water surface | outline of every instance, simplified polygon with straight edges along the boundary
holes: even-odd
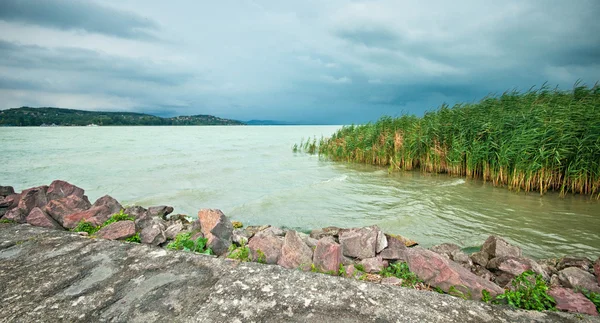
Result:
[[[339,127],[331,126],[289,126],[247,127],[94,127],[0,128],[0,185],[13,185],[17,190],[49,183],[55,179],[63,179],[84,188],[91,201],[107,193],[125,204],[151,205],[166,204],[174,206],[176,212],[194,216],[200,208],[220,208],[231,218],[247,224],[271,224],[304,230],[332,225],[346,227],[377,224],[387,232],[405,235],[427,247],[441,242],[454,242],[464,247],[480,245],[489,234],[497,234],[522,247],[526,254],[536,257],[547,257],[575,253],[596,257],[600,254],[600,202],[581,196],[558,197],[555,193],[546,195],[516,193],[475,181],[441,175],[429,175],[416,172],[388,173],[386,169],[321,160],[316,156],[292,153],[291,146],[303,137],[329,135]]]

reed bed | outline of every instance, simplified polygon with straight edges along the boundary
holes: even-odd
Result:
[[[600,87],[597,83],[592,88],[576,83],[572,90],[550,89],[546,86],[524,92],[512,91],[500,95],[486,97],[477,103],[457,104],[452,107],[444,104],[436,111],[428,112],[422,117],[404,115],[395,118],[384,116],[374,123],[345,126],[328,138],[308,140],[294,149],[329,157],[333,160],[362,163],[389,167],[390,171],[419,169],[424,172],[443,173],[486,181],[515,190],[536,191],[543,195],[546,191],[558,191],[563,196],[569,193],[584,194],[600,199]]]

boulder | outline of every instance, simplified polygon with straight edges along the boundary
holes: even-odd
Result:
[[[343,258],[341,245],[335,242],[334,238],[330,236],[324,236],[323,238],[319,239],[314,250],[313,259],[313,263],[315,267],[318,271],[325,272],[329,272],[333,271],[337,275],[339,268],[343,261]]]
[[[556,308],[562,311],[577,313],[587,314],[593,316],[598,316],[598,313],[594,304],[582,294],[575,292],[572,290],[560,287],[553,287],[548,290],[548,294],[555,299],[556,303]]]
[[[20,194],[12,194],[7,196],[2,200],[0,202],[0,208],[12,209],[18,206],[21,196]]]
[[[164,223],[162,219],[158,218],[151,218],[155,221],[150,221],[148,226],[140,230],[140,239],[142,243],[147,244],[158,246],[166,241],[166,236],[164,231],[166,228]]]
[[[482,296],[482,290],[487,290],[490,294],[493,297],[504,292],[502,288],[493,283],[474,274],[460,265],[434,252],[419,247],[407,249],[407,262],[410,270],[414,273],[427,284],[439,288],[448,293],[453,286],[466,295],[470,295],[472,299],[480,300]]]
[[[481,251],[486,252],[490,258],[502,257],[506,256],[511,257],[522,257],[522,252],[519,247],[510,245],[507,241],[499,237],[491,235],[487,238],[482,247]]]
[[[593,264],[591,260],[587,257],[575,256],[566,256],[561,258],[556,266],[557,271],[560,271],[566,268],[571,267],[576,267],[589,272],[592,267],[593,269]]]
[[[359,262],[367,273],[378,273],[382,270],[389,265],[387,260],[383,260],[381,256],[376,257],[364,259]]]
[[[160,205],[162,206],[155,206],[149,207],[147,211],[149,216],[155,217],[159,217],[166,220],[166,216],[172,213],[174,209],[170,206]]]
[[[313,249],[315,249],[318,242],[318,240],[311,237],[309,236],[311,235],[301,232],[297,232],[298,234],[301,238],[307,245]]]
[[[406,261],[406,255],[405,255],[407,248],[403,240],[397,238],[397,236],[386,235],[388,246],[378,254],[384,259],[391,260],[399,260]]]
[[[183,224],[189,224],[190,222],[188,219],[187,215],[183,214],[172,214],[167,217],[169,221],[179,221]]]
[[[251,238],[257,233],[266,229],[270,227],[270,225],[263,225],[261,226],[248,226],[244,229],[249,238]]]
[[[128,238],[133,236],[136,234],[135,225],[134,221],[119,221],[110,224],[98,231],[96,234],[97,237],[110,240],[119,240]]]
[[[247,235],[246,231],[241,228],[238,228],[233,230],[232,237],[232,242],[240,246],[249,244],[248,243],[249,239]]]
[[[164,232],[166,239],[175,239],[175,238],[180,232],[184,230],[184,226],[182,222],[178,220],[168,226]]]
[[[123,208],[121,204],[115,199],[109,195],[105,195],[96,200],[92,206],[95,207],[104,205],[108,207],[111,213],[112,214],[120,212]]]
[[[597,280],[599,285],[600,285],[600,257],[594,262],[593,267],[593,269]]]
[[[19,207],[8,210],[3,216],[2,219],[13,221],[17,223],[26,223],[26,218],[28,214],[25,210]]]
[[[486,267],[489,260],[489,255],[484,251],[479,251],[470,255],[470,258],[473,263],[483,267]]]
[[[578,288],[582,288],[596,293],[600,293],[600,287],[597,280],[593,275],[586,271],[580,268],[576,267],[569,267],[559,271],[558,275],[560,283],[562,286],[574,289]]]
[[[450,255],[451,260],[462,265],[466,268],[470,269],[473,265],[473,263],[469,256],[464,252],[461,250],[454,250]]]
[[[64,218],[80,216],[86,219],[86,221],[91,223],[96,226],[100,225],[107,221],[111,216],[118,212],[111,212],[115,209],[111,209],[108,205],[101,205],[99,206],[95,206],[85,211],[80,215],[76,215],[74,214]]]
[[[233,226],[227,217],[218,209],[203,209],[198,212],[198,216],[201,226],[201,230],[205,238],[208,238],[208,247],[210,247],[216,255],[222,255],[226,253],[232,241]]]
[[[471,272],[480,277],[484,279],[489,281],[493,281],[495,278],[495,276],[488,270],[484,267],[479,265],[474,265],[471,269],[470,268]]]
[[[38,186],[40,187],[35,187],[24,190],[21,194],[20,199],[16,208],[20,208],[26,217],[33,208],[38,207],[43,208],[48,202],[46,194],[48,186]]]
[[[0,186],[0,197],[5,197],[10,195],[15,194],[14,188],[11,186]]]
[[[341,230],[339,234],[339,241],[342,246],[343,254],[350,257],[361,259],[371,258],[375,257],[377,253],[383,250],[387,245],[387,240],[383,232],[376,226],[372,226],[370,227],[357,228]]]
[[[288,230],[285,236],[283,245],[281,249],[281,255],[278,260],[277,264],[285,268],[292,269],[300,268],[303,270],[310,270],[313,258],[313,251],[300,237],[295,230]]]
[[[261,251],[264,255],[264,259],[265,263],[270,264],[277,264],[280,257],[283,244],[283,238],[272,234],[270,235],[256,235],[249,240],[248,246],[251,252],[253,261],[258,261]]]
[[[314,239],[319,240],[324,237],[332,237],[336,242],[340,232],[344,229],[337,227],[331,226],[325,228],[312,230],[310,234],[310,237]]]
[[[554,258],[546,258],[548,259],[543,259],[537,260],[537,262],[549,276],[550,276],[554,275],[558,273],[557,266],[558,260]]]
[[[47,190],[46,196],[48,200],[55,200],[66,197],[70,195],[75,195],[83,199],[84,195],[84,190],[80,188],[65,181],[59,180],[54,180],[50,185]]]
[[[444,256],[449,259],[452,259],[451,254],[455,251],[460,251],[460,247],[458,245],[451,243],[442,243],[444,244],[436,245],[430,248],[430,250]]]
[[[29,214],[26,219],[27,223],[34,226],[43,227],[54,229],[64,230],[62,226],[59,224],[51,217],[44,211],[40,208],[36,206]]]
[[[147,216],[147,209],[144,208],[140,206],[131,206],[124,209],[124,213],[134,217],[136,220]]]
[[[286,233],[287,232],[282,229],[278,227],[268,226],[263,229],[263,230],[258,231],[253,235],[274,235],[282,237],[284,237]]]
[[[399,240],[403,242],[406,247],[412,247],[417,245],[419,244],[415,241],[408,238],[404,237],[400,235],[390,234],[386,234],[386,237],[389,239],[391,237]]]
[[[550,278],[540,265],[531,259],[520,257],[501,256],[491,259],[488,263],[487,268],[496,275],[496,283],[501,286],[506,286],[515,276],[519,275],[528,270],[532,270],[535,274],[541,274],[546,280]]]
[[[82,212],[90,208],[91,206],[89,202],[75,195],[71,195],[57,200],[52,200],[46,205],[44,210],[55,220],[60,224],[64,226],[64,218],[69,215]],[[73,219],[69,219],[71,223],[74,223]]]

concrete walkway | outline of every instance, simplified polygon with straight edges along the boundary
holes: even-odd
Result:
[[[378,285],[354,280],[254,263],[242,263],[206,256],[167,250],[152,246],[85,238],[75,234],[23,225],[0,224],[0,322],[60,321],[166,322],[438,322],[600,322],[597,318],[556,313],[541,313],[515,310],[433,293],[391,286]]]

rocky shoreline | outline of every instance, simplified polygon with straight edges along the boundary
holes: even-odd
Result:
[[[402,286],[441,292],[467,299],[488,301],[496,298],[501,300],[503,294],[516,288],[515,282],[525,273],[533,272],[529,279],[541,276],[540,281],[549,286],[547,292],[559,310],[598,316],[598,308],[585,294],[600,295],[600,257],[594,262],[586,257],[568,256],[557,259],[535,260],[523,257],[520,247],[511,245],[500,237],[491,236],[483,243],[481,250],[469,255],[456,245],[445,243],[425,250],[404,237],[387,234],[376,226],[357,228],[343,228],[331,227],[313,230],[310,234],[265,225],[244,227],[238,222],[231,222],[220,210],[206,209],[198,211],[198,218],[192,221],[185,215],[174,214],[171,206],[155,206],[146,208],[139,206],[124,207],[108,194],[91,203],[81,188],[58,179],[47,186],[32,187],[17,194],[11,186],[0,186],[0,222],[11,222],[60,230],[80,231],[81,235],[112,240],[124,240],[162,247],[213,254],[219,257],[277,265],[285,268],[319,272],[382,284]]]

